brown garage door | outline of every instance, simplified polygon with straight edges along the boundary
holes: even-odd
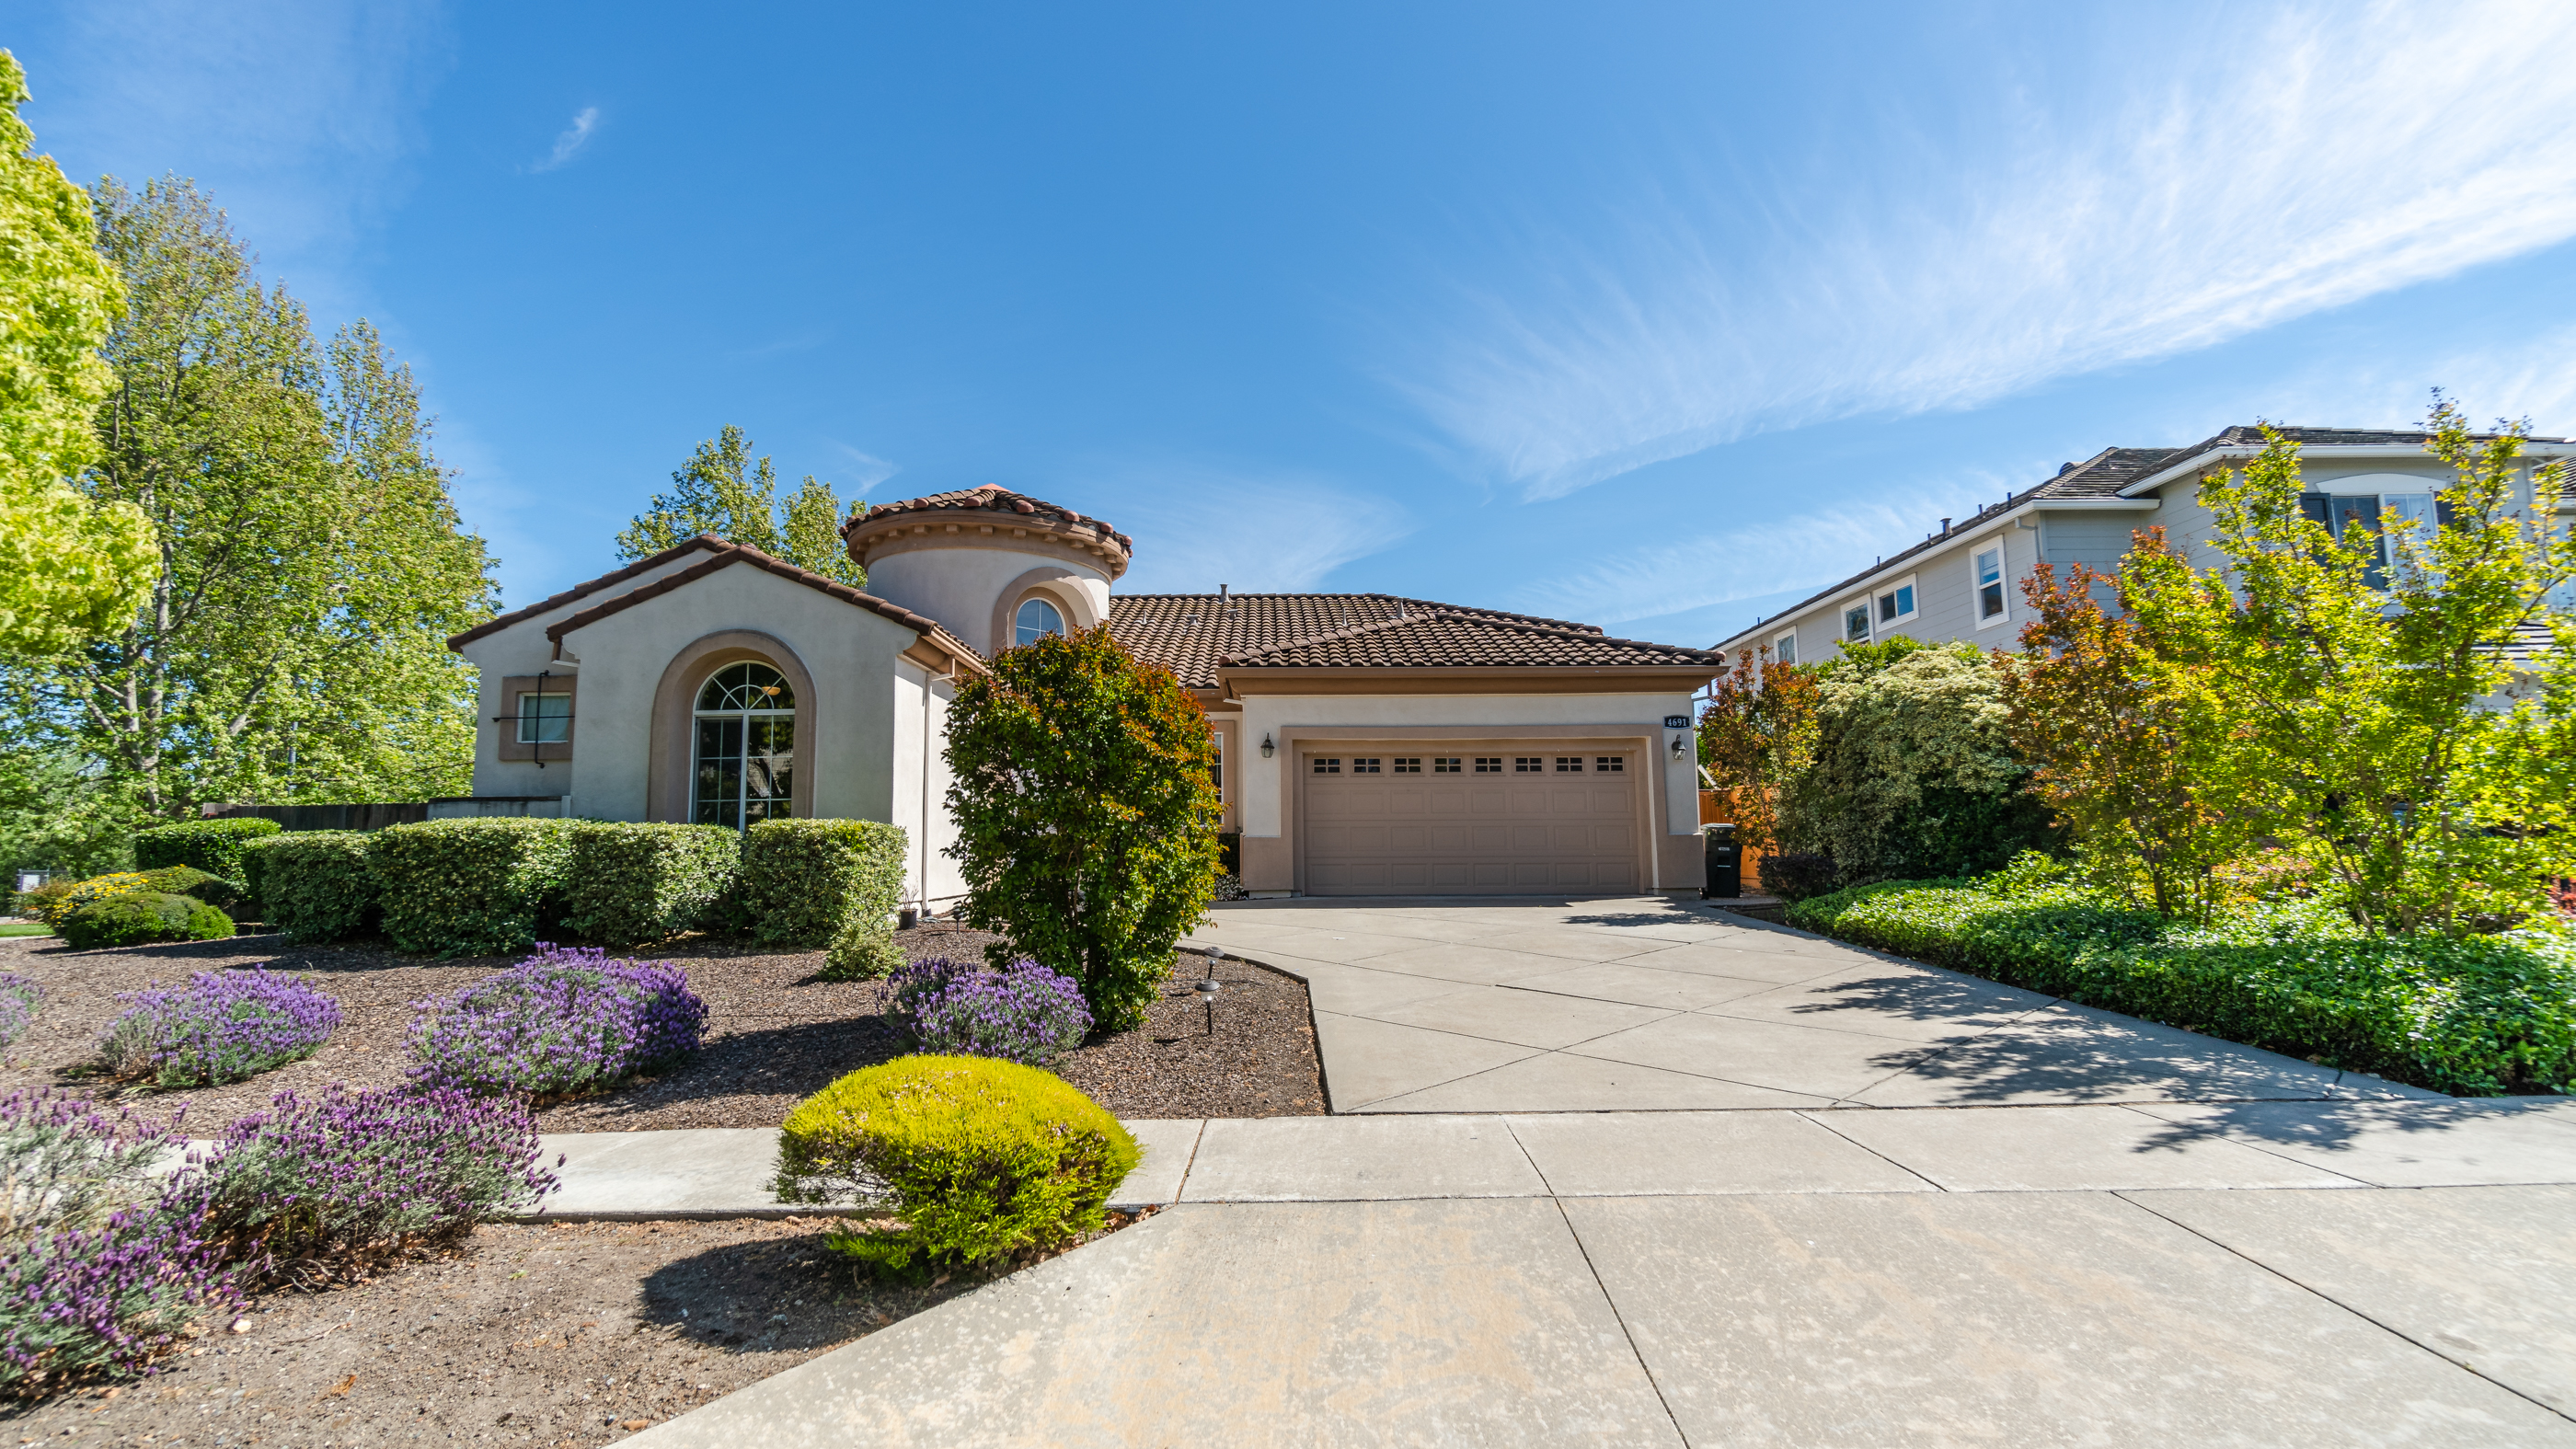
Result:
[[[1527,749],[1459,755],[1377,752],[1303,756],[1305,891],[1317,895],[1630,893],[1640,888],[1633,758],[1627,754]]]

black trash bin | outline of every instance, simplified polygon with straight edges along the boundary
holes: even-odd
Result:
[[[1741,865],[1741,848],[1735,838],[1736,826],[1731,823],[1716,823],[1703,826],[1705,858],[1705,882],[1701,894],[1702,898],[1739,898],[1742,894]]]

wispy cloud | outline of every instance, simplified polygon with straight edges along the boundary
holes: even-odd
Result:
[[[1136,565],[1119,587],[1126,592],[1213,592],[1220,583],[1241,591],[1296,591],[1313,587],[1343,565],[1394,546],[1412,531],[1412,521],[1400,505],[1322,477],[1290,473],[1257,473],[1183,466],[1119,478],[1108,491],[1137,501],[1120,504],[1110,523],[1136,540]]]
[[[825,438],[825,442],[844,456],[848,463],[848,477],[852,487],[862,493],[888,480],[901,471],[900,465],[870,454],[834,439]]]
[[[2364,426],[2412,423],[2425,416],[2431,388],[2440,387],[2481,424],[2497,418],[2529,418],[2537,434],[2576,435],[2576,324],[2548,330],[2511,345],[2445,350],[2403,359],[2338,357],[2317,363],[2284,380],[2275,395],[2264,399],[2264,413],[2287,420],[2358,421]]]
[[[546,172],[562,167],[577,157],[590,141],[596,129],[600,113],[598,107],[589,105],[575,114],[570,124],[556,139],[549,155],[528,168],[534,172]]]
[[[2009,139],[1981,153],[1943,152],[1902,131],[1880,138],[1890,161],[1877,176],[1634,203],[1604,237],[1533,233],[1499,271],[1459,281],[1426,349],[1399,357],[1387,375],[1475,467],[1532,499],[1560,496],[1625,471],[1759,432],[1848,416],[1973,406],[2067,375],[2194,350],[2274,323],[2559,242],[2576,233],[2576,80],[2558,60],[2576,40],[2576,8],[2543,0],[2487,0],[2445,8],[2393,4],[2291,10],[2216,33],[2177,25],[2169,55],[2126,54],[1986,120]],[[1744,215],[1767,216],[1769,227],[1745,241]]]
[[[1701,536],[1674,538],[1594,560],[1585,567],[1539,580],[1521,592],[1514,605],[1542,614],[1606,623],[1667,616],[1723,604],[1824,588],[1922,537],[1944,515],[1962,519],[2002,495],[2008,485],[2000,476],[1908,485],[1905,507],[1869,501]]]

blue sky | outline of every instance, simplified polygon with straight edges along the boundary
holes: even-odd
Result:
[[[2576,7],[2560,5],[1353,5],[628,7],[115,3],[16,6],[0,38],[29,69],[38,142],[75,177],[194,175],[324,324],[369,316],[421,376],[467,522],[491,540],[507,602],[520,604],[614,566],[612,535],[702,437],[739,423],[790,480],[810,472],[873,502],[995,482],[1099,515],[1138,539],[1133,590],[1371,589],[1583,619],[1634,636],[1702,645],[2104,445],[2179,445],[2239,421],[2404,425],[2439,383],[2473,409],[2576,433],[2576,171]]]

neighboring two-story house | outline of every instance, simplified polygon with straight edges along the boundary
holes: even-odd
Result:
[[[2213,517],[2197,498],[2201,479],[2245,464],[2266,446],[2261,428],[2241,425],[2184,448],[2110,448],[1964,520],[1943,519],[1941,528],[1856,575],[1725,639],[1717,648],[1730,654],[1767,646],[1784,662],[1821,662],[1847,643],[1867,643],[1902,634],[1927,642],[1966,640],[1987,647],[2013,648],[2028,614],[2020,582],[2043,562],[2062,570],[2079,561],[2102,573],[2114,573],[2136,530],[2159,526],[2196,566],[2214,564]],[[2299,444],[2309,514],[2337,530],[2386,518],[2435,519],[2435,495],[2457,481],[2453,470],[2425,450],[2423,432],[2287,427],[2276,430]],[[2534,473],[2551,461],[2576,456],[2576,443],[2555,437],[2531,439],[2524,449],[2518,507],[2531,509]],[[2576,487],[2538,502],[2563,528],[2576,524]]]

